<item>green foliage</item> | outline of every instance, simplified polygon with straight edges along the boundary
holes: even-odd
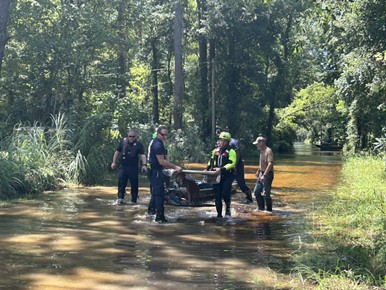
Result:
[[[386,165],[380,157],[368,156],[352,157],[345,162],[342,173],[342,184],[338,187],[329,204],[319,212],[322,223],[318,231],[314,233],[317,238],[311,245],[317,244],[317,248],[310,248],[304,254],[300,254],[298,258],[300,265],[297,269],[304,276],[319,283],[321,288],[325,285],[332,285],[333,281],[341,283],[345,280],[347,284],[360,288],[351,289],[368,289],[360,287],[371,286],[386,286],[386,233],[386,198]],[[336,289],[348,289],[346,288],[332,288]]]
[[[344,105],[341,111],[345,119],[346,126],[342,135],[347,135],[346,152],[352,154],[371,147],[374,137],[380,137],[382,126],[386,121],[385,106],[385,86],[386,72],[384,62],[384,36],[380,27],[386,11],[386,6],[383,1],[362,0],[348,1],[341,1],[325,0],[320,7],[315,6],[313,20],[320,25],[313,26],[318,32],[323,31],[324,36],[320,35],[319,39],[313,38],[312,42],[321,57],[317,59],[324,65],[324,80],[335,87],[337,98],[342,101]]]
[[[112,118],[110,114],[105,114],[101,115],[97,115],[87,118],[74,136],[74,144],[73,153],[77,155],[71,166],[77,173],[77,183],[85,184],[89,185],[98,183],[103,181],[108,172],[108,168],[111,163],[114,146],[110,134],[110,127]]]
[[[8,152],[1,151],[0,154],[0,199],[13,197],[14,196],[21,192],[24,192],[25,190],[23,182],[23,178],[24,178],[22,173],[19,169],[16,163],[8,159]]]
[[[334,87],[325,85],[321,83],[314,83],[306,88],[299,91],[290,105],[284,109],[279,111],[280,120],[279,124],[291,124],[291,126],[294,130],[301,131],[301,129],[306,129],[307,135],[302,137],[314,142],[318,143],[323,140],[328,140],[334,143],[338,143],[342,144],[344,141],[344,136],[342,133],[344,129],[343,117],[339,109],[340,104],[334,94]]]
[[[292,151],[293,149],[293,142],[296,141],[297,134],[296,133],[296,126],[293,124],[284,122],[281,122],[274,128],[273,133],[273,140],[268,142],[272,142],[272,145],[275,152],[282,153],[288,153]]]
[[[169,135],[167,144],[168,154],[168,159],[178,164],[182,164],[186,162],[206,162],[210,153],[213,148],[208,148],[200,139],[199,128],[193,125],[188,128],[184,130],[171,131],[170,135]]]
[[[359,0],[352,1],[239,0],[235,1],[184,1],[184,64],[185,84],[184,121],[198,124],[201,137],[207,143],[211,129],[211,92],[215,98],[215,126],[226,127],[241,140],[253,140],[257,134],[265,134],[280,151],[290,149],[296,131],[297,138],[317,142],[324,139],[346,144],[346,152],[353,153],[369,149],[382,135],[382,128],[386,122],[385,106],[386,78],[383,24],[386,6],[383,1]],[[173,19],[173,2],[151,0],[138,2],[114,0],[108,1],[51,1],[35,2],[20,0],[13,4],[7,33],[9,37],[6,47],[0,82],[0,136],[4,138],[12,133],[15,124],[37,122],[51,126],[51,116],[65,111],[73,130],[71,140],[78,144],[72,154],[79,157],[74,168],[85,169],[102,178],[108,157],[89,156],[94,149],[106,153],[112,149],[94,145],[77,134],[83,126],[92,127],[88,122],[103,117],[106,122],[95,124],[95,133],[107,147],[111,146],[111,133],[108,128],[118,128],[120,137],[125,135],[128,124],[152,127],[151,120],[172,125],[174,104]],[[177,133],[178,145],[171,144],[173,154],[180,161],[187,154],[176,151],[187,146]],[[81,178],[92,183],[97,181],[91,176]],[[152,128],[143,132],[151,135]]]
[[[67,173],[67,167],[70,162],[72,154],[70,149],[70,144],[68,140],[69,134],[63,115],[58,115],[56,118],[52,117],[52,122],[56,126],[50,129],[36,123],[31,126],[23,126],[20,124],[15,128],[13,133],[2,146],[5,153],[3,154],[2,163],[8,172],[4,171],[2,175],[4,179],[4,190],[7,191],[1,195],[5,196],[12,195],[19,193],[36,193],[57,188]]]
[[[385,158],[385,163],[386,161],[386,128],[383,128],[383,131],[384,135],[379,138],[375,138],[374,147],[374,151],[378,153]]]

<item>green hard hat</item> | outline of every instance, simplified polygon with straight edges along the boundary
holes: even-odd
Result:
[[[221,132],[219,136],[219,139],[222,139],[230,141],[231,139],[231,134],[227,132]]]

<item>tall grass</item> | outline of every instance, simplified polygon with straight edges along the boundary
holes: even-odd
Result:
[[[78,182],[87,185],[94,185],[103,183],[108,173],[108,170],[112,161],[112,157],[117,144],[112,139],[110,130],[111,126],[111,121],[109,116],[101,115],[95,115],[97,116],[92,116],[85,120],[82,126],[74,136],[74,150],[76,158],[70,168],[75,168],[74,173],[78,172]]]
[[[75,184],[91,185],[102,184],[111,179],[111,171],[109,170],[113,155],[120,138],[111,129],[111,115],[95,115],[88,118],[78,127],[69,125],[64,114],[59,114],[51,117],[50,127],[42,125],[37,122],[31,125],[18,124],[14,129],[12,134],[5,140],[1,140],[0,147],[0,198],[5,198],[57,189],[64,185]],[[198,137],[198,129],[194,127],[185,131],[171,132],[171,139],[168,145],[170,159],[180,162],[203,159],[205,151],[203,144]],[[146,148],[155,129],[148,125],[136,125]]]
[[[54,127],[48,128],[37,123],[27,126],[20,124],[15,127],[13,133],[1,144],[2,150],[0,161],[1,188],[0,193],[0,197],[7,198],[23,194],[37,193],[42,191],[56,189],[64,181],[74,180],[80,175],[79,171],[84,169],[78,166],[78,172],[73,170],[69,172],[70,165],[74,163],[77,159],[72,149],[70,130],[68,129],[64,115],[60,114],[56,117],[52,116],[52,123]]]
[[[2,151],[0,154],[0,198],[7,198],[11,197],[15,195],[19,192],[25,191],[23,180],[23,176],[17,167],[16,163],[9,160],[6,152]]]
[[[295,270],[302,278],[311,280],[317,283],[320,289],[369,289],[373,287],[380,287],[371,289],[385,289],[386,285],[386,165],[381,156],[352,157],[345,162],[342,171],[342,183],[331,198],[331,202],[318,212],[320,220],[320,224],[315,231],[306,251],[302,251],[297,257],[298,266]]]

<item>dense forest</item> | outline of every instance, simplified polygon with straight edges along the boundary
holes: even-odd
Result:
[[[264,135],[277,152],[290,150],[294,140],[305,140],[316,144],[324,141],[342,145],[347,153],[373,150],[385,137],[386,111],[385,83],[386,72],[386,2],[370,0],[343,1],[323,0],[249,0],[245,1],[189,0],[162,1],[98,0],[0,0],[0,130],[2,162],[26,172],[40,167],[39,161],[47,168],[54,166],[60,176],[88,184],[96,184],[108,167],[117,138],[126,135],[127,128],[137,128],[144,143],[148,142],[157,125],[166,123],[171,129],[170,158],[180,161],[193,161],[201,159],[211,147],[218,128],[229,130],[232,135],[243,141],[246,152],[253,148],[250,141],[258,135]],[[32,147],[39,149],[41,157],[27,158]],[[56,174],[44,172],[45,178]],[[54,156],[50,165],[47,156]],[[63,160],[63,167],[54,164]],[[73,168],[71,175],[65,168]]]

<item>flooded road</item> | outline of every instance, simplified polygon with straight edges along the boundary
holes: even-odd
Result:
[[[47,194],[36,200],[8,204],[0,206],[0,289],[179,289],[292,289],[294,285],[289,275],[291,254],[295,247],[293,242],[300,240],[304,233],[304,216],[323,204],[336,183],[341,167],[340,156],[333,153],[322,153],[304,145],[296,145],[296,155],[276,156],[275,177],[273,184],[273,213],[256,212],[256,204],[244,205],[244,196],[240,191],[232,197],[232,219],[217,221],[214,202],[209,202],[204,206],[195,207],[165,206],[169,224],[158,224],[146,215],[149,193],[147,186],[141,188],[139,202],[135,205],[116,206],[112,204],[116,197],[116,187],[79,188]],[[256,163],[246,161],[246,178],[249,186],[253,188],[255,180]],[[192,164],[192,168],[201,166]]]

